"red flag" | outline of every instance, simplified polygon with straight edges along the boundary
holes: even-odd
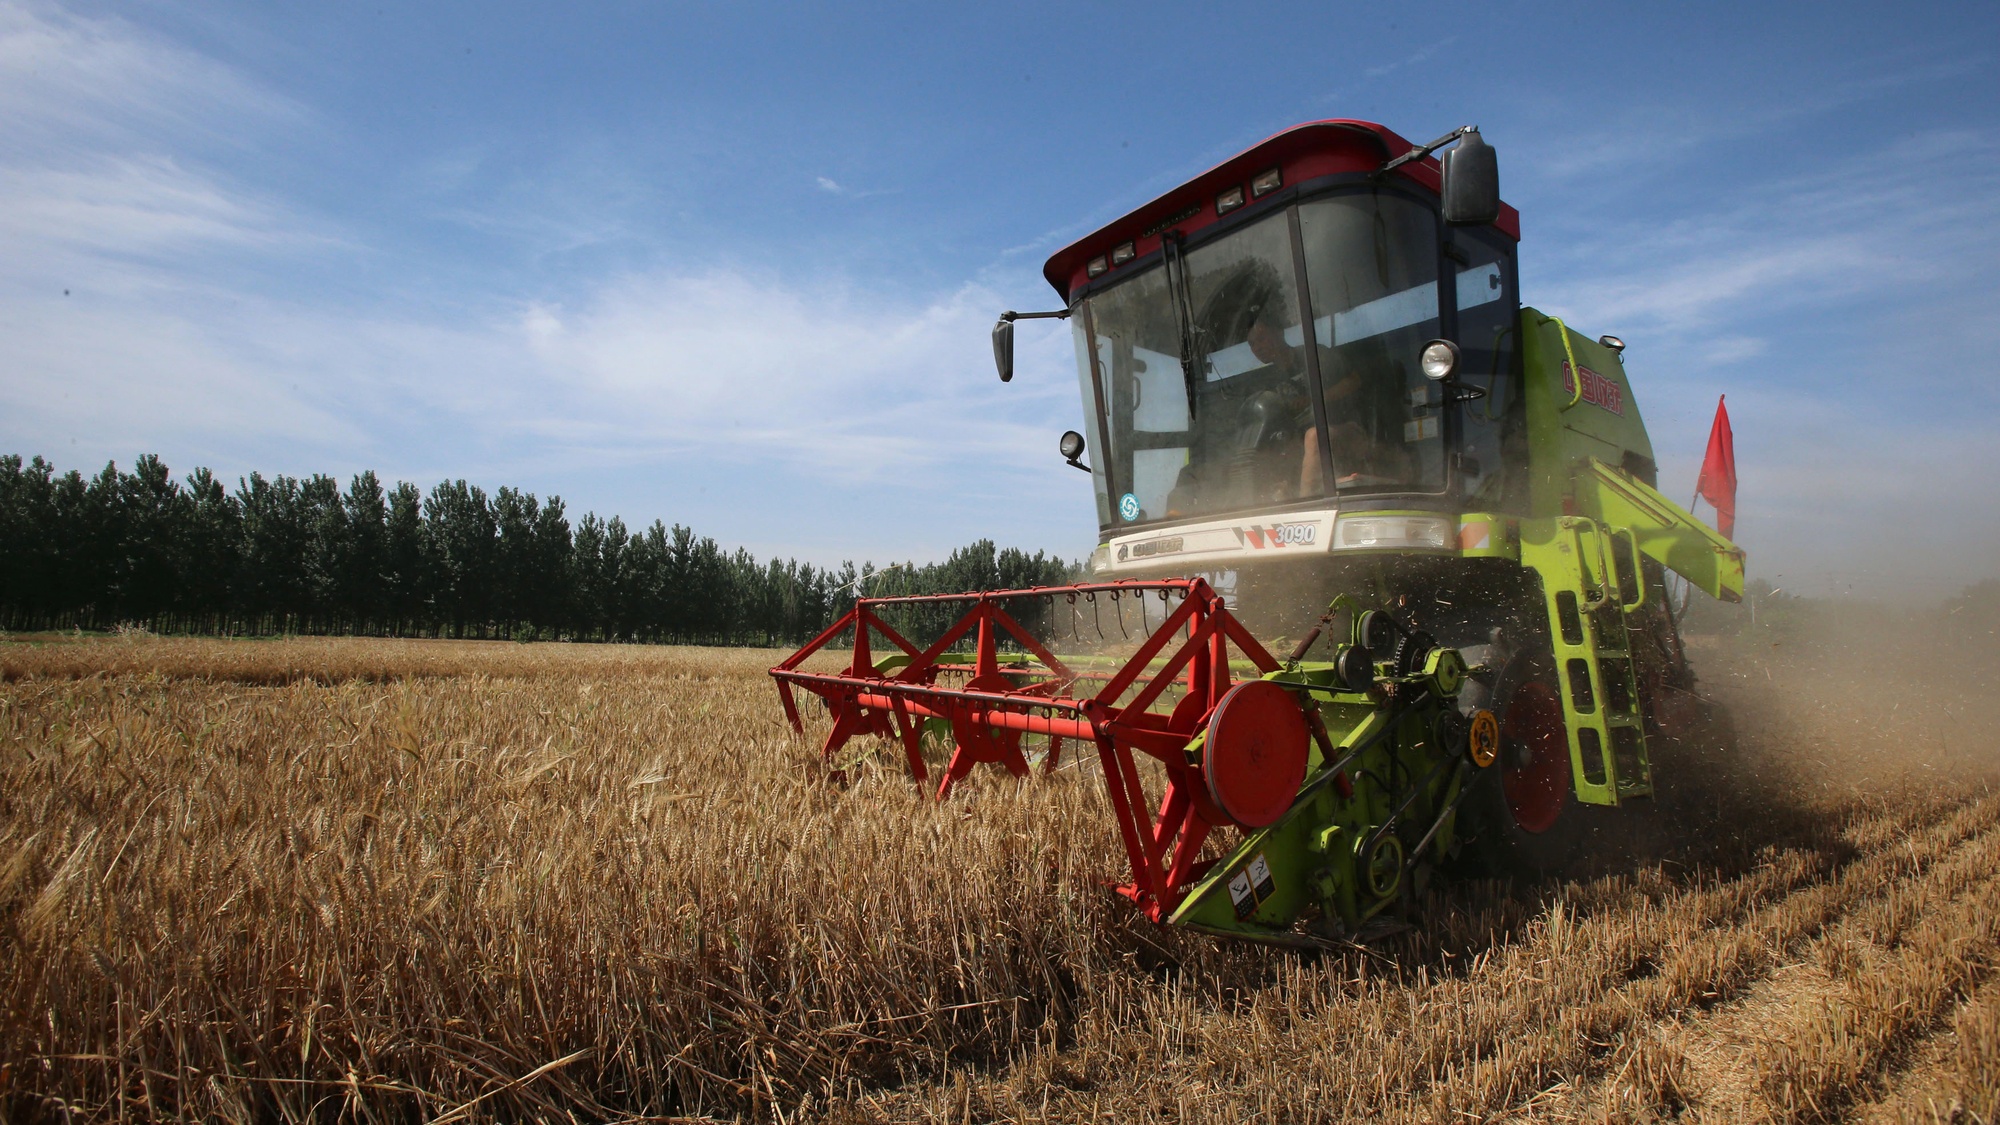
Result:
[[[1726,396],[1722,396],[1719,401],[1697,487],[1697,494],[1711,503],[1716,508],[1717,528],[1725,537],[1733,538],[1737,477],[1733,446],[1733,434],[1725,406]]]

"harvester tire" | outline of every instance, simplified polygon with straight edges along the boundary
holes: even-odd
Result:
[[[1470,683],[1460,697],[1461,706],[1492,709],[1501,721],[1501,745],[1497,762],[1474,777],[1475,790],[1465,800],[1464,846],[1459,859],[1474,873],[1494,877],[1537,879],[1564,873],[1576,865],[1583,845],[1582,812],[1574,798],[1563,709],[1548,662],[1525,654],[1512,659],[1489,684]]]

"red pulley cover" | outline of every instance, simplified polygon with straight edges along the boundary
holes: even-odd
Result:
[[[1299,704],[1287,689],[1267,680],[1242,681],[1226,693],[1210,719],[1200,768],[1209,793],[1216,806],[1240,826],[1254,830],[1274,823],[1290,806],[1303,779],[1308,761],[1309,731]]]

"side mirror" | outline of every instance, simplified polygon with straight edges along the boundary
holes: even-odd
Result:
[[[1063,432],[1059,441],[1059,451],[1068,464],[1089,473],[1089,466],[1081,463],[1080,459],[1086,448],[1085,438],[1079,433],[1073,430]]]
[[[996,366],[1000,380],[1004,382],[1010,382],[1014,373],[1014,325],[1012,317],[1004,317],[996,323],[992,333],[992,339]]]
[[[1049,319],[1068,320],[1073,313],[1067,309],[1045,312],[1027,312],[1007,311],[1001,315],[992,332],[995,363],[1001,382],[1010,382],[1014,373],[1014,321],[1021,319]]]
[[[1451,224],[1490,224],[1499,217],[1500,206],[1496,155],[1493,148],[1485,143],[1476,129],[1468,129],[1442,157],[1442,190],[1444,219]]]

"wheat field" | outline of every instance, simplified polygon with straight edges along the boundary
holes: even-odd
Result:
[[[1850,644],[1711,643],[1696,653],[1707,691],[1734,710],[1737,745],[1686,754],[1672,817],[1645,861],[1557,886],[1456,881],[1411,907],[1407,930],[1329,953],[1280,952],[1152,926],[1106,889],[1124,863],[1090,765],[1019,783],[979,773],[944,805],[919,797],[887,752],[852,763],[836,781],[787,728],[764,669],[782,655],[766,651],[369,640],[220,641],[131,637],[0,640],[0,1110],[11,1120],[435,1121],[524,1120],[986,1121],[1993,1120],[2000,1103],[2000,751],[1985,724],[2000,690],[1981,653],[1855,659]]]

